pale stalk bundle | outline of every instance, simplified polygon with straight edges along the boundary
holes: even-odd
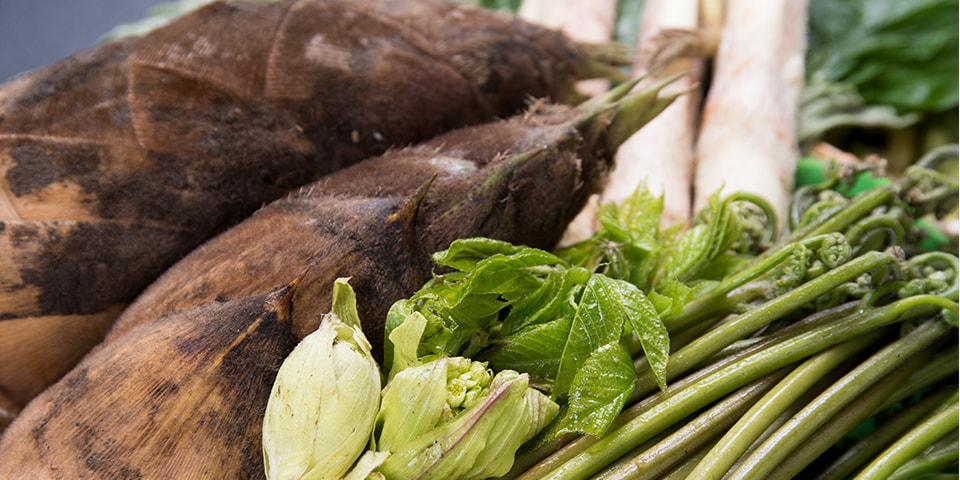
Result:
[[[803,84],[803,67],[807,0],[775,0],[758,2],[750,0],[729,0],[726,6],[726,16],[715,64],[716,68],[704,108],[697,148],[694,209],[699,210],[707,204],[710,196],[722,188],[724,192],[745,192],[757,194],[771,203],[778,215],[781,228],[788,208],[798,156],[796,125],[799,92]]]
[[[635,75],[647,73],[660,77],[684,73],[671,87],[686,93],[644,129],[633,136],[618,150],[616,166],[600,198],[600,204],[624,202],[644,180],[653,193],[664,197],[663,223],[667,225],[686,224],[692,216],[691,200],[694,154],[699,105],[702,93],[700,86],[703,62],[697,55],[680,54],[679,58],[675,58],[664,65],[637,64],[634,68]],[[675,48],[696,48],[700,45],[686,46],[677,44],[696,42],[699,12],[697,0],[652,0],[645,3],[640,26],[639,50],[668,52]],[[651,56],[639,60],[654,60]]]
[[[606,43],[611,39],[617,12],[617,0],[566,0],[562,2],[547,0],[524,0],[518,13],[521,18],[551,28],[559,30],[574,40],[599,44]],[[602,79],[580,81],[576,89],[583,94],[592,96],[601,94],[609,88],[609,81]]]
[[[702,75],[702,35],[696,31],[699,23],[698,0],[651,0],[645,3],[641,19],[637,47],[638,55],[633,68],[634,76],[650,75],[658,79],[683,73],[669,88],[686,93],[647,126],[625,142],[618,151],[615,166],[601,194],[591,197],[584,209],[570,225],[561,243],[569,245],[588,238],[598,229],[597,210],[601,204],[623,202],[644,182],[654,194],[664,195],[664,212],[661,218],[665,225],[684,224],[690,220],[695,137],[701,91],[698,86]]]
[[[289,1],[264,3],[218,2],[204,7],[144,36],[106,44],[0,86],[0,393],[22,405],[74,365],[104,334],[123,307],[164,270],[202,242],[294,188],[394,146],[418,142],[454,128],[514,114],[525,107],[530,97],[568,98],[576,80],[603,72],[604,61],[561,35],[514,18],[440,0]]]

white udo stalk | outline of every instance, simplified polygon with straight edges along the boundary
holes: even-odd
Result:
[[[560,2],[553,0],[524,0],[521,5],[519,15],[526,20],[551,28],[561,30],[571,38],[578,41],[594,43],[603,43],[611,40],[617,9],[617,0],[567,0]],[[578,89],[581,93],[592,96],[602,94],[609,86],[609,81],[600,79],[581,81],[578,85]]]
[[[667,88],[690,92],[678,98],[656,118],[622,144],[617,153],[615,166],[601,194],[593,196],[568,228],[561,243],[565,246],[586,239],[598,229],[597,216],[599,205],[612,202],[621,203],[644,182],[654,195],[664,195],[663,225],[670,225],[688,222],[691,216],[692,181],[694,164],[694,147],[701,90],[697,88],[702,76],[702,60],[688,57],[671,61],[667,70],[655,72],[659,77],[680,73],[687,73]],[[642,52],[633,68],[635,76],[650,73],[647,61],[656,50],[667,47],[668,43],[685,40],[666,40],[665,32],[681,30],[693,32],[698,27],[699,0],[648,0],[644,5],[640,21],[637,51]]]
[[[621,202],[634,192],[639,184],[644,181],[655,195],[664,195],[664,208],[662,220],[667,226],[690,220],[695,137],[701,91],[696,86],[701,82],[703,60],[687,57],[675,60],[664,72],[655,72],[660,76],[682,73],[687,74],[669,87],[690,92],[674,100],[673,104],[621,146],[616,156],[616,166],[611,175],[609,183],[601,195],[600,203]],[[694,31],[698,25],[698,0],[647,0],[641,19],[638,49],[657,48],[658,40],[668,30],[683,30]],[[646,73],[648,67],[639,63],[634,69],[636,74]]]
[[[798,97],[802,86],[807,0],[727,0],[726,16],[715,64],[715,71],[706,102],[698,142],[694,210],[705,206],[711,194],[722,188],[727,193],[741,191],[758,194],[771,203],[778,214],[781,228],[786,215],[798,157],[796,125]]]

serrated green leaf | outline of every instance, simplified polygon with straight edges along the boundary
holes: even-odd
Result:
[[[626,315],[621,300],[615,280],[601,275],[593,275],[585,286],[576,310],[560,361],[555,386],[554,396],[567,393],[577,372],[587,357],[603,345],[619,341],[622,334]]]
[[[642,184],[636,191],[621,203],[609,203],[600,207],[598,214],[598,220],[610,240],[627,243],[635,243],[656,238],[663,209],[663,196],[655,196]]]
[[[486,238],[478,237],[472,238],[455,240],[447,249],[434,253],[432,259],[438,265],[450,267],[462,271],[471,271],[478,262],[496,254],[507,255],[514,254],[523,248],[503,241]]]
[[[610,284],[611,288],[616,294],[615,300],[624,308],[627,331],[636,335],[639,339],[655,379],[662,390],[666,391],[666,369],[670,350],[669,333],[664,325],[656,308],[636,286],[624,281],[612,280]],[[681,286],[672,287],[679,290]]]
[[[568,270],[553,272],[548,276],[537,290],[513,301],[510,312],[504,320],[501,335],[508,336],[526,327],[548,322],[566,316],[572,316],[575,306],[574,297],[580,286],[590,279],[590,274],[587,270],[577,267]]]
[[[568,407],[559,421],[559,433],[580,432],[595,436],[600,436],[606,433],[612,423],[620,413],[625,403],[635,388],[637,376],[631,356],[621,343],[615,342],[601,347],[588,357],[577,373],[570,388]]]
[[[661,260],[661,255],[670,236],[661,231],[659,226],[663,205],[662,197],[655,196],[642,184],[634,193],[620,204],[608,204],[601,207],[598,213],[598,217],[601,227],[594,237],[557,252],[560,256],[572,264],[603,273],[610,277],[629,281],[642,288],[647,288]]]
[[[572,319],[572,314],[547,323],[531,326],[506,337],[496,348],[493,354],[488,357],[490,364],[496,370],[508,369],[528,373],[540,379],[552,379],[556,378],[564,346],[570,334]]]
[[[687,282],[696,278],[715,260],[730,249],[740,237],[740,229],[734,212],[730,205],[731,199],[721,200],[718,193],[711,196],[708,208],[700,212],[697,219],[698,224],[683,233],[675,245],[671,245],[669,256],[658,274],[657,287],[668,280],[676,280]]]

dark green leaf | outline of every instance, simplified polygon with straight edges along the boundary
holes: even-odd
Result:
[[[637,378],[633,362],[627,350],[618,341],[601,347],[589,356],[578,371],[570,387],[568,407],[559,421],[559,432],[580,432],[599,437],[604,434],[621,411],[625,403],[634,390]]]
[[[928,112],[939,111],[957,105],[958,93],[957,77],[958,59],[958,4],[956,0],[813,0],[810,5],[808,75],[821,81],[851,84],[869,104],[894,106],[902,112]]]
[[[609,284],[613,299],[625,309],[626,330],[639,338],[642,348],[656,380],[662,390],[666,391],[666,369],[670,349],[669,334],[660,317],[656,308],[638,288],[631,284],[623,281],[611,280]],[[680,286],[673,286],[678,291]]]
[[[563,350],[569,336],[572,321],[572,317],[563,317],[548,323],[531,326],[509,336],[502,340],[502,344],[497,346],[495,352],[488,357],[491,366],[496,370],[510,369],[529,374],[543,380],[556,378]]]
[[[626,315],[616,281],[602,275],[593,275],[584,287],[562,354],[556,380],[554,396],[561,395],[567,392],[577,372],[588,357],[601,346],[619,341],[623,330]]]

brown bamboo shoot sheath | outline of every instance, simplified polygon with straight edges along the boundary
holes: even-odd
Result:
[[[21,405],[68,370],[103,335],[121,308],[171,264],[210,237],[299,185],[395,146],[410,144],[457,127],[515,113],[532,97],[566,98],[589,59],[562,35],[504,15],[439,0],[292,0],[278,3],[213,3],[145,36],[104,45],[0,86],[0,393]]]
[[[300,338],[317,327],[322,313],[329,311],[332,281],[346,275],[357,293],[359,314],[372,345],[382,347],[385,312],[394,300],[409,295],[431,276],[430,254],[457,238],[482,235],[540,247],[550,247],[610,166],[615,142],[601,129],[611,121],[601,116],[586,123],[575,108],[537,104],[523,115],[487,125],[454,131],[413,147],[392,151],[333,174],[265,207],[250,218],[199,248],[173,267],[126,311],[106,340],[69,373],[29,404],[0,439],[0,478],[256,478],[263,473],[259,431],[270,388],[279,365]],[[643,114],[660,111],[669,101],[652,100]]]
[[[359,309],[368,338],[378,353],[382,346],[383,322],[390,304],[411,294],[431,275],[430,253],[446,248],[455,238],[486,236],[550,249],[565,225],[609,165],[587,150],[569,144],[580,141],[566,123],[575,110],[538,106],[526,115],[491,125],[452,132],[415,147],[394,151],[333,174],[255,213],[252,217],[197,249],[170,269],[125,311],[105,340],[107,344],[136,326],[166,314],[214,301],[261,293],[303,277],[294,301],[294,327],[301,336],[316,328],[317,312],[327,311],[334,279],[349,276],[360,300]],[[570,136],[561,152],[547,151],[519,164],[510,156],[556,144],[558,139]]]

